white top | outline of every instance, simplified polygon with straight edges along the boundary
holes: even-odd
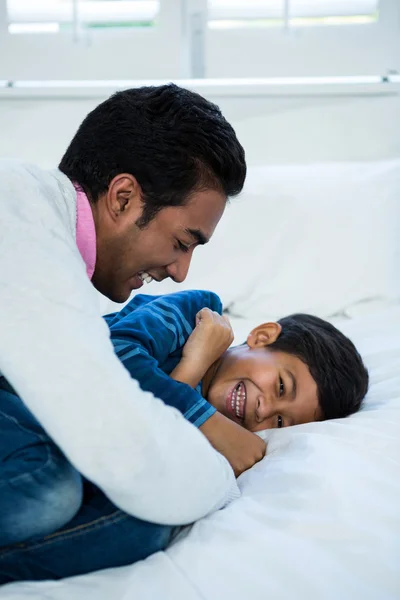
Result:
[[[234,474],[227,460],[214,450],[206,438],[177,411],[140,389],[115,356],[107,326],[99,314],[97,294],[87,277],[84,263],[76,245],[76,195],[73,185],[59,170],[44,171],[36,167],[8,161],[0,162],[0,370],[14,387],[28,407],[77,469],[102,489],[117,506],[138,518],[166,524],[185,524],[225,505],[239,494]]]

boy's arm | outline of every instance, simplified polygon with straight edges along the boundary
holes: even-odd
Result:
[[[265,450],[265,443],[258,437],[219,413],[199,394],[192,388],[197,386],[210,366],[216,361],[232,342],[232,331],[228,320],[219,314],[222,310],[219,298],[214,294],[207,292],[187,291],[165,297],[159,297],[149,300],[144,297],[135,297],[134,301],[124,308],[119,319],[114,320],[111,329],[117,353],[131,375],[138,379],[144,389],[150,390],[167,403],[179,409],[187,419],[200,428],[215,449],[227,458],[237,476],[263,457]],[[183,343],[182,360],[168,377],[158,366],[158,362],[163,363],[171,352],[176,351],[176,343]],[[205,308],[196,313],[197,309],[205,304],[215,309]],[[195,323],[195,328],[187,338]]]
[[[233,334],[229,319],[205,308],[196,316],[196,325],[183,350],[183,358],[171,374],[174,378],[194,386],[202,379],[208,367],[209,361],[213,364],[223,353],[233,340]],[[237,477],[248,467],[248,444],[253,445],[255,454],[261,458],[265,452],[265,444],[256,436],[230,420],[217,411],[200,425],[200,430],[209,440],[212,445],[228,459]]]
[[[217,411],[207,402],[195,388],[198,384],[192,385],[189,381],[185,381],[186,378],[172,377],[163,372],[159,367],[157,361],[152,357],[142,348],[136,346],[137,352],[133,353],[133,344],[128,352],[130,352],[128,360],[120,359],[133,378],[138,382],[142,390],[147,392],[151,392],[169,406],[178,409],[181,414],[190,422],[198,428],[210,417]]]
[[[199,312],[199,307],[206,305],[222,310],[219,298],[210,292],[187,291],[166,296],[154,297],[138,295],[121,312],[119,317],[106,318],[110,323],[111,338],[117,355],[132,377],[136,379],[143,390],[150,391],[167,404],[176,408],[192,423],[198,427],[216,411],[195,389],[212,363],[224,350],[209,352],[207,357],[200,356],[194,369],[190,361],[181,360],[179,364],[169,376],[160,368],[168,359],[171,354],[179,355],[181,351],[185,352],[186,343],[196,323],[196,316]]]
[[[234,338],[233,332],[228,318],[206,307],[196,314],[196,325],[188,339],[182,351],[182,358],[180,362],[170,374],[172,378],[185,383],[195,388],[203,378],[209,369],[223,354],[228,349]]]
[[[203,376],[198,372],[190,367],[190,365],[187,365],[183,359],[180,362],[170,374],[169,377],[174,380],[183,384],[186,384],[195,390],[200,383]]]

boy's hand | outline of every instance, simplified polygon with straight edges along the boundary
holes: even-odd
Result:
[[[265,456],[266,450],[266,444],[261,438],[230,420],[220,413],[216,412],[199,428],[208,439],[214,448],[226,457],[237,477],[258,462]]]
[[[228,349],[234,338],[233,332],[229,320],[226,316],[222,316],[208,308],[204,308],[196,314],[196,326],[183,348],[182,359],[186,365],[190,365],[193,370],[200,374],[200,378],[202,378],[211,365]]]

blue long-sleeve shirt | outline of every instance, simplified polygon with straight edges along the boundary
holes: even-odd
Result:
[[[171,379],[169,375],[181,360],[183,347],[195,326],[196,314],[205,306],[222,315],[222,304],[220,298],[212,292],[192,290],[161,296],[137,295],[119,312],[111,314],[105,317],[111,332],[111,338],[117,355],[129,372],[139,383],[142,389],[151,392],[167,404],[176,408],[192,423],[198,428],[217,410],[202,397],[200,383],[195,390],[188,385]]]

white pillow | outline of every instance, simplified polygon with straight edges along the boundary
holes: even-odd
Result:
[[[209,245],[196,249],[188,277],[183,284],[177,285],[170,281],[150,284],[141,289],[140,293],[161,294],[186,289],[208,289],[219,293],[225,306],[237,317],[251,314],[253,318],[278,317],[297,311],[309,312],[324,317],[333,315],[356,303],[383,298],[391,299],[400,297],[400,275],[398,265],[400,254],[400,159],[377,162],[250,167],[243,194],[231,201]]]
[[[244,191],[229,204],[212,240],[206,247],[196,249],[188,277],[183,284],[177,285],[170,280],[145,286],[138,293],[164,294],[186,289],[208,289],[218,293],[233,315],[244,316],[251,314],[253,318],[279,317],[295,312],[310,312],[326,318],[358,303],[400,298],[400,159],[377,162],[250,167]],[[107,310],[119,310],[120,305],[108,305]]]
[[[239,315],[263,316],[267,312],[279,316],[296,311],[306,311],[326,317],[343,310],[355,303],[378,298],[394,298],[400,296],[399,258],[400,254],[400,160],[381,163],[339,164],[263,168],[251,169],[243,197],[237,205],[233,204],[230,214],[223,225],[225,237],[229,240],[229,223],[232,229],[240,222],[246,224],[245,233],[241,237],[242,249],[235,257],[236,272],[245,272],[241,293],[232,298],[232,312]]]

